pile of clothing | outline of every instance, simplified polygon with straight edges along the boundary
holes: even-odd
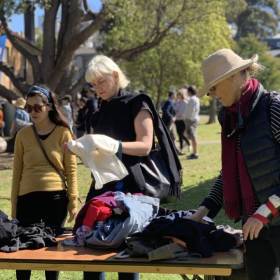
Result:
[[[197,257],[210,257],[214,252],[227,251],[238,246],[242,243],[242,236],[241,231],[236,231],[229,227],[216,226],[210,218],[205,217],[201,223],[190,220],[189,218],[194,212],[194,210],[181,211],[159,208],[159,199],[141,194],[127,194],[118,191],[116,192],[107,192],[99,196],[95,197],[85,204],[77,216],[75,225],[73,230],[74,238],[63,241],[65,245],[70,245],[91,247],[97,249],[106,249],[110,248],[123,250],[115,258],[140,257],[146,257],[150,260]]]
[[[17,220],[9,220],[7,215],[4,212],[0,211],[0,251],[5,252],[14,252],[23,249],[39,249],[37,248],[56,246],[57,244],[55,237],[55,234],[51,228],[46,227],[44,223],[33,224],[29,226],[24,227],[19,225]]]
[[[129,257],[148,257],[149,260],[154,260],[193,257],[210,257],[215,252],[227,251],[238,246],[242,243],[242,236],[241,231],[235,230],[227,226],[225,227],[220,226],[216,227],[212,220],[206,217],[201,223],[188,219],[189,216],[192,215],[193,211],[171,211],[171,213],[165,215],[159,216],[152,220],[150,224],[141,232],[133,235],[126,239],[127,249],[116,257],[120,258]]]
[[[147,225],[156,217],[159,209],[159,199],[139,194],[132,194],[118,191],[116,192],[105,192],[104,194],[95,197],[85,204],[77,216],[75,225],[73,230],[74,238],[69,240],[70,239],[64,241],[64,245],[86,246],[96,248],[119,248],[124,242],[127,237],[138,232],[142,232]]]

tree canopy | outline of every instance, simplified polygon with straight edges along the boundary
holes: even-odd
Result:
[[[89,37],[96,33],[104,34],[109,33],[115,28],[119,28],[118,36],[116,32],[112,41],[116,42],[120,37],[119,44],[112,45],[109,39],[105,38],[101,50],[116,59],[122,59],[129,60],[133,59],[138,55],[156,46],[175,29],[182,26],[182,18],[192,6],[193,1],[187,0],[136,1],[114,0],[103,1],[102,9],[97,12],[91,11],[86,0],[76,0],[26,1],[5,1],[0,4],[0,20],[5,30],[6,35],[13,45],[28,61],[32,67],[33,83],[44,83],[59,94],[65,90],[70,94],[73,89],[77,90],[79,85],[84,83],[83,77],[69,88],[63,89],[63,81],[71,70],[70,66],[75,52]],[[12,13],[24,11],[29,4],[40,5],[44,10],[42,41],[42,47],[36,46],[25,38],[20,38],[8,27],[7,19]],[[11,80],[20,93],[25,94],[29,85],[23,78],[16,76],[11,66],[1,62],[0,71],[4,72]],[[9,99],[14,97],[14,93],[0,85],[0,94]],[[132,30],[137,31],[137,40],[131,40]]]
[[[242,57],[246,58],[250,58],[255,54],[259,54],[259,63],[265,67],[257,76],[260,81],[267,90],[273,90],[280,91],[280,82],[279,78],[280,74],[280,62],[279,58],[274,57],[268,53],[268,48],[266,44],[261,42],[253,35],[249,35],[248,37],[241,38],[238,43],[237,47],[237,51]]]
[[[278,27],[279,15],[278,0],[228,0],[227,14],[227,18],[230,23],[235,23],[237,28],[236,39],[239,39],[243,37],[247,37],[248,35],[253,34],[259,39],[263,39],[271,36],[276,33]]]
[[[167,94],[168,89],[172,86],[182,86],[187,83],[192,84],[201,85],[200,63],[210,53],[222,47],[229,47],[231,43],[230,31],[225,18],[225,5],[226,1],[215,0],[209,1],[197,0],[199,1],[186,1],[187,8],[177,25],[170,30],[169,35],[164,38],[159,45],[143,53],[134,59],[122,60],[122,64],[132,81],[132,86],[136,88],[148,91],[154,98],[158,106],[163,96]],[[154,6],[158,1],[153,1],[145,2],[137,1],[137,9],[131,7],[131,2],[129,3],[123,11],[127,16],[120,17],[120,22],[108,32],[104,38],[108,53],[114,53],[114,48],[122,48],[132,46],[143,39],[140,39],[149,31],[149,27],[155,17],[149,17],[149,11],[160,12],[156,10]],[[163,6],[160,9],[165,10],[172,4],[172,9],[165,18],[166,23],[163,23],[163,26],[172,21],[182,8],[177,1],[161,1]],[[132,24],[132,20],[136,20],[137,24]],[[136,14],[128,12],[134,10]]]

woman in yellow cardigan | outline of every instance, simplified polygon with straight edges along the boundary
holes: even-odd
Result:
[[[19,131],[16,137],[11,198],[12,210],[12,217],[18,219],[21,225],[25,226],[43,221],[45,225],[53,228],[56,234],[59,234],[68,212],[70,221],[73,220],[77,212],[77,200],[78,196],[77,183],[77,168],[75,155],[63,150],[63,143],[70,141],[72,138],[72,134],[67,123],[64,120],[58,108],[54,94],[48,89],[42,86],[32,86],[28,92],[25,109],[30,115],[35,130],[31,126],[26,127]],[[44,148],[49,159],[56,167],[64,173],[67,181],[67,190],[61,177],[58,173],[50,164],[44,155],[35,135],[36,132]],[[17,271],[17,279],[30,279],[31,271]],[[51,271],[46,273],[46,279],[58,279],[58,272]]]

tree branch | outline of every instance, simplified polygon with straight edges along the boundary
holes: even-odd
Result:
[[[85,10],[87,13],[89,10],[87,0],[83,0],[84,11]]]
[[[13,68],[2,62],[0,62],[0,71],[2,71],[5,75],[9,77],[13,84],[18,90],[24,94],[27,94],[28,90],[30,86],[29,84],[25,83],[23,78],[21,77],[17,77],[14,75]]]
[[[72,59],[74,53],[82,43],[86,41],[91,35],[98,31],[104,22],[106,14],[106,12],[105,7],[97,16],[95,21],[90,24],[81,31],[72,37],[70,41],[67,45],[67,48],[65,48],[58,59],[56,66],[52,74],[49,79],[48,84],[54,91],[59,82],[63,74],[63,72],[65,68],[69,63]]]
[[[168,33],[178,22],[180,18],[184,12],[186,8],[187,1],[185,0],[184,0],[181,8],[176,17],[169,23],[165,29],[161,30],[159,28],[159,21],[160,21],[159,17],[160,11],[157,12],[157,21],[153,30],[153,32],[149,38],[142,44],[136,47],[131,48],[123,50],[113,50],[108,54],[111,56],[115,59],[119,59],[123,58],[124,59],[131,60],[135,57],[141,53],[154,47],[160,44],[161,41],[166,37]],[[160,10],[163,7],[159,7]]]
[[[76,93],[81,91],[86,82],[85,79],[85,75],[83,74],[79,79],[72,87],[67,93],[68,94],[72,96]]]
[[[42,62],[42,66],[41,68],[43,73],[40,75],[46,80],[48,80],[48,78],[54,67],[55,63],[56,41],[55,35],[56,21],[57,12],[59,7],[60,1],[61,0],[53,0],[50,7],[46,8],[45,7],[45,12],[43,28],[43,39]]]
[[[32,67],[34,81],[36,82],[41,80],[40,79],[39,73],[40,67],[38,57],[30,53],[26,47],[19,43],[16,36],[12,34],[7,25],[6,19],[4,15],[3,10],[0,10],[0,20],[2,23],[2,25],[8,38],[12,44],[25,58],[29,60]],[[26,44],[30,44],[29,42]]]
[[[64,37],[67,29],[68,21],[68,7],[69,5],[68,0],[62,0],[61,5],[61,22],[58,36],[57,45],[57,49],[56,60],[57,62],[57,58],[60,57],[63,50],[64,41]]]
[[[19,96],[14,92],[8,89],[2,85],[0,83],[0,96],[7,99],[7,100],[11,102],[14,99],[18,98]]]
[[[96,19],[96,13],[93,12],[89,7],[87,0],[83,0],[83,6],[86,13],[84,14],[83,18],[83,22],[91,21],[95,21]]]

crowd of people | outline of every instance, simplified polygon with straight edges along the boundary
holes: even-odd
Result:
[[[199,122],[200,102],[197,96],[197,91],[195,86],[191,85],[192,86],[185,86],[179,89],[177,93],[174,91],[169,91],[168,96],[168,100],[163,103],[162,110],[162,118],[165,124],[168,129],[173,140],[175,141],[176,138],[174,134],[174,127],[175,125],[178,137],[179,144],[178,155],[184,155],[183,149],[186,145],[191,152],[187,157],[187,159],[198,159],[197,137],[196,132]]]
[[[159,111],[174,143],[178,146],[177,151],[178,155],[185,155],[185,148],[190,152],[186,159],[198,159],[197,138],[196,132],[199,122],[200,102],[197,96],[197,90],[194,85],[181,87],[177,91],[168,91],[168,98],[163,104]],[[58,100],[59,107],[67,122],[70,129],[74,134],[78,138],[93,131],[92,122],[92,116],[99,108],[101,99],[97,97],[96,88],[87,83],[81,93],[77,94],[74,99],[71,95],[65,95]],[[8,141],[7,152],[14,153],[14,148],[15,136],[20,129],[31,124],[29,114],[25,111],[26,99],[21,97],[13,101],[15,108],[14,117],[9,132],[10,140]],[[4,131],[5,123],[4,118],[3,105],[0,106],[0,136],[4,137]],[[174,134],[176,128],[177,136]],[[178,145],[176,144],[178,140]]]

